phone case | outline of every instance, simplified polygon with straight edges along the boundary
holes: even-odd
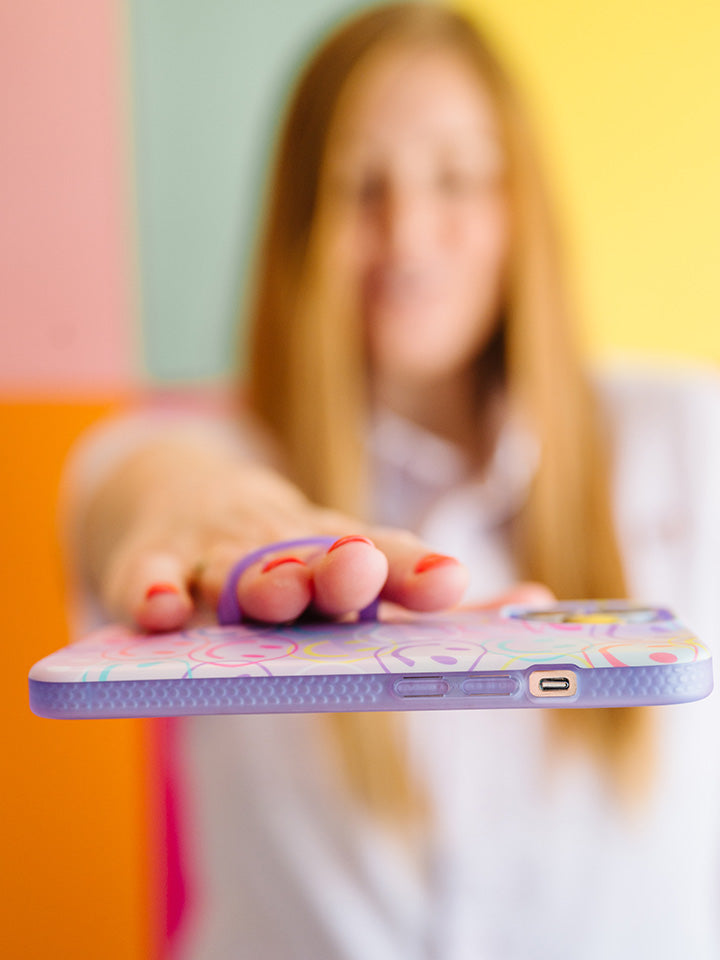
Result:
[[[610,707],[688,702],[706,697],[714,686],[710,650],[667,609],[614,600],[559,602],[551,609],[515,605],[496,610],[464,610],[350,622],[297,621],[281,626],[252,623],[202,626],[171,633],[137,633],[124,626],[110,624],[36,662],[29,672],[30,707],[39,716],[58,718],[154,717],[180,715],[547,707],[560,708]]]

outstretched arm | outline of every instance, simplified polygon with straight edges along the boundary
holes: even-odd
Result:
[[[294,618],[308,608],[323,616],[338,617],[362,608],[381,591],[382,597],[411,610],[438,610],[458,604],[466,587],[467,571],[457,559],[438,555],[409,531],[369,526],[352,517],[315,506],[277,470],[242,454],[212,434],[175,427],[171,433],[149,437],[118,460],[100,483],[87,490],[69,490],[65,500],[77,568],[111,618],[148,630],[178,629],[192,622],[195,616],[215,610],[220,591],[232,565],[249,551],[274,541],[325,534],[339,539],[329,550],[302,549],[255,564],[244,573],[237,585],[241,609],[256,619],[279,622]]]

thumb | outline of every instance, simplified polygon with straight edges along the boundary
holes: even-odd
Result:
[[[512,604],[524,604],[542,607],[549,607],[556,603],[557,599],[551,590],[542,583],[531,581],[524,581],[516,584],[506,591],[480,603],[463,604],[459,609],[464,610],[491,610]]]

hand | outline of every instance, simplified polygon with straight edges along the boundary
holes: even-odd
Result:
[[[467,586],[468,570],[455,558],[438,555],[412,533],[400,529],[367,525],[349,516],[313,505],[289,482],[269,468],[240,464],[227,467],[201,484],[167,487],[152,497],[110,554],[101,585],[101,598],[113,619],[147,631],[173,630],[215,620],[217,601],[230,569],[244,554],[274,541],[319,535],[335,536],[338,540],[329,549],[312,547],[270,555],[247,569],[238,582],[238,598],[243,614],[266,622],[282,622],[294,619],[306,610],[321,617],[341,617],[363,608],[377,596],[411,610],[430,611],[456,606]]]

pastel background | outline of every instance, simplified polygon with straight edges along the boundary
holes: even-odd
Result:
[[[235,318],[244,293],[264,168],[288,82],[316,41],[340,14],[356,7],[338,0],[267,0],[262,4],[181,0],[64,0],[0,1],[0,387],[2,599],[12,677],[1,698],[5,749],[0,811],[5,828],[0,863],[0,943],[3,956],[137,960],[158,955],[166,918],[160,871],[168,828],[159,783],[163,727],[155,721],[49,721],[32,716],[27,705],[27,671],[33,662],[71,639],[64,602],[66,581],[55,524],[57,485],[63,461],[76,438],[95,420],[142,393],[222,385],[232,371],[231,357],[239,340]],[[464,8],[480,16],[518,77],[534,113],[565,230],[587,348],[592,355],[625,352],[720,362],[720,295],[716,278],[720,247],[720,129],[718,123],[720,8],[713,0],[607,0],[602,4],[578,4],[565,0],[466,0]]]

